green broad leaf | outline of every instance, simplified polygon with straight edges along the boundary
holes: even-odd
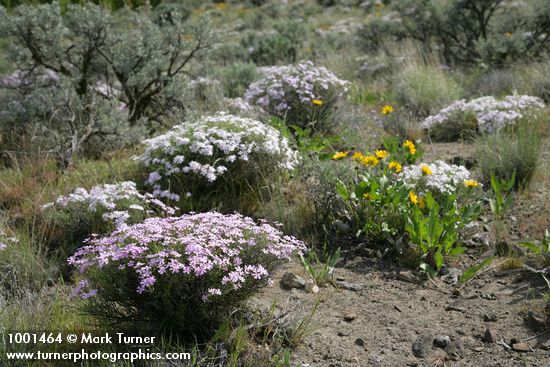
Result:
[[[459,279],[459,283],[463,283],[467,281],[473,277],[483,268],[491,264],[495,257],[490,257],[485,259],[480,263],[469,268],[465,271]]]
[[[452,256],[456,256],[465,252],[466,249],[465,248],[461,246],[458,246],[449,251],[449,255]]]
[[[351,194],[344,183],[340,182],[338,182],[335,189],[338,194],[340,195],[343,200],[348,201],[351,199]]]

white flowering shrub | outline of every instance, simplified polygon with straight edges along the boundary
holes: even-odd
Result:
[[[507,126],[515,124],[522,119],[532,117],[545,108],[544,102],[540,98],[524,95],[520,96],[510,95],[501,100],[495,98],[491,96],[482,97],[470,101],[460,100],[456,101],[436,114],[428,117],[421,123],[421,127],[434,133],[434,137],[445,137],[451,140],[458,137],[463,129],[469,129],[475,132],[488,133],[493,133]]]
[[[209,205],[218,205],[225,200],[225,207],[233,205],[231,198],[238,199],[262,185],[282,171],[293,169],[298,159],[297,152],[290,148],[288,140],[277,130],[259,121],[223,113],[204,117],[192,122],[187,122],[176,126],[163,135],[144,141],[145,149],[143,154],[135,158],[143,164],[150,173],[145,185],[152,187],[154,196],[180,202],[180,207],[186,207],[193,210],[203,209]]]
[[[142,223],[120,228],[106,237],[91,239],[69,259],[69,263],[77,267],[82,276],[73,294],[89,301],[88,312],[115,322],[127,322],[140,321],[155,328],[178,330],[186,336],[196,336],[198,331],[209,333],[218,321],[242,301],[267,284],[270,273],[278,263],[306,250],[304,243],[288,236],[267,223],[255,223],[252,219],[238,214],[224,215],[212,212],[165,218],[149,218]]]
[[[296,124],[303,127],[312,124],[322,127],[330,116],[335,104],[348,90],[349,82],[340,79],[324,67],[317,67],[310,60],[295,65],[266,67],[262,70],[265,75],[256,82],[251,84],[245,94],[245,100],[260,107],[270,114],[285,120],[290,125]]]
[[[71,252],[80,241],[92,234],[104,234],[116,228],[121,228],[133,223],[137,223],[148,217],[155,216],[167,216],[172,215],[176,212],[172,207],[168,206],[150,193],[141,193],[137,190],[135,182],[126,181],[118,183],[94,186],[89,190],[80,187],[74,190],[71,194],[58,197],[54,202],[46,204],[42,208],[44,220],[47,225],[51,226],[54,233],[53,237],[60,244],[66,246],[65,251]],[[61,238],[54,234],[59,234]]]
[[[464,186],[464,182],[470,180],[471,174],[467,168],[463,166],[449,164],[440,160],[432,163],[424,163],[416,165],[405,166],[399,178],[406,186],[414,187],[417,192],[421,194],[429,191],[435,194],[451,195]]]

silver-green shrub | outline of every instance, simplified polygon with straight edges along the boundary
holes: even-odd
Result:
[[[154,20],[149,8],[138,11],[125,9],[112,13],[97,5],[70,5],[63,14],[58,4],[35,6],[21,6],[10,12],[0,7],[0,35],[11,40],[10,59],[18,71],[2,79],[3,97],[12,103],[3,104],[0,119],[4,131],[10,129],[45,140],[40,147],[54,152],[63,166],[69,164],[75,154],[95,136],[114,136],[117,143],[126,140],[123,126],[133,128],[145,122],[157,122],[164,116],[184,107],[179,90],[185,83],[184,74],[188,72],[193,60],[204,55],[211,46],[213,37],[207,19],[192,24],[173,11],[169,19]]]

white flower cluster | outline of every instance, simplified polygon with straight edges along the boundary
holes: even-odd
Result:
[[[163,178],[180,174],[197,174],[209,182],[213,182],[231,168],[231,164],[241,161],[248,161],[255,156],[272,157],[277,168],[292,170],[298,160],[297,152],[290,148],[288,140],[281,135],[279,131],[261,122],[248,118],[240,117],[221,112],[215,115],[203,117],[194,122],[188,122],[175,126],[165,134],[143,141],[146,146],[144,154],[134,158],[152,170],[146,183],[154,188],[153,194],[158,197],[167,197],[173,200],[179,200],[179,196],[167,190],[163,190],[161,183]]]
[[[543,101],[539,98],[525,95],[519,96],[512,95],[499,100],[491,96],[482,97],[470,101],[460,100],[456,101],[447,107],[441,110],[438,114],[430,116],[421,123],[421,127],[425,129],[429,129],[437,125],[446,123],[449,119],[454,118],[459,114],[471,113],[476,117],[479,131],[481,132],[492,133],[499,130],[504,127],[515,123],[522,118],[545,107]]]
[[[121,183],[99,185],[92,187],[89,191],[83,188],[76,188],[73,193],[66,196],[61,196],[57,198],[55,202],[44,205],[42,209],[78,209],[82,208],[88,212],[102,212],[102,219],[108,222],[113,222],[117,228],[127,223],[131,211],[136,211],[151,214],[157,212],[167,215],[171,215],[175,213],[174,209],[166,205],[149,193],[142,194],[137,190],[135,182],[131,181],[119,182]]]
[[[463,185],[465,180],[470,179],[470,173],[468,169],[463,166],[454,165],[450,165],[443,161],[438,160],[432,163],[425,163],[414,165],[404,167],[400,179],[407,185],[419,189],[418,192],[422,193],[422,188],[439,193],[449,195],[455,192],[459,185]]]
[[[257,105],[273,115],[284,116],[285,112],[306,108],[314,108],[313,100],[318,100],[327,105],[346,93],[348,89],[349,82],[340,79],[326,68],[322,67],[316,67],[310,60],[296,65],[265,67],[261,70],[265,76],[249,86],[244,97],[247,102]]]

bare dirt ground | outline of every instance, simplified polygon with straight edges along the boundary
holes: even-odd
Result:
[[[280,310],[292,310],[297,321],[305,316],[320,302],[310,325],[310,331],[293,353],[293,363],[314,367],[399,366],[531,366],[550,367],[550,325],[534,321],[528,316],[530,311],[544,320],[545,305],[541,295],[549,291],[541,275],[524,265],[530,265],[526,252],[515,245],[518,241],[536,238],[540,239],[545,229],[550,227],[550,140],[546,139],[538,172],[529,189],[516,194],[513,206],[505,217],[506,229],[500,239],[522,259],[516,265],[502,266],[514,256],[497,258],[493,263],[464,285],[457,284],[452,273],[445,277],[428,280],[424,274],[397,266],[394,258],[386,260],[377,255],[375,250],[357,249],[346,254],[334,272],[334,282],[349,282],[348,287],[327,285],[316,294],[302,289],[285,290],[281,288],[280,281],[285,273],[292,273],[307,280],[309,276],[299,262],[288,263],[277,272],[272,285],[261,292],[253,301],[260,307],[268,308],[275,303]],[[491,216],[488,210],[470,230],[466,254],[451,263],[449,268],[464,270],[486,257],[495,255],[496,240]],[[451,161],[458,159],[475,161],[475,149],[471,143],[429,144],[425,145],[425,159],[429,161],[440,159]]]
[[[267,307],[273,302],[283,308],[299,304],[303,316],[320,300],[319,306],[310,325],[310,331],[294,354],[294,362],[309,366],[526,366],[550,366],[550,332],[531,338],[539,333],[529,326],[524,319],[528,310],[540,310],[542,303],[538,292],[545,290],[541,277],[524,270],[502,271],[491,269],[480,275],[464,286],[446,284],[440,280],[427,280],[419,273],[403,271],[377,260],[356,257],[335,271],[335,279],[349,282],[360,286],[361,290],[355,291],[331,286],[323,287],[318,294],[296,289],[289,291],[281,289],[279,281],[284,273],[290,272],[307,278],[301,265],[296,263],[288,264],[278,272],[273,285],[262,292],[256,301]],[[413,353],[413,343],[425,334],[428,339],[425,358],[418,358]],[[527,351],[522,352],[507,349],[514,338],[520,341],[526,339]],[[448,336],[452,345],[445,350],[431,342],[438,336]],[[488,342],[484,336],[487,329],[493,330],[495,341]]]

